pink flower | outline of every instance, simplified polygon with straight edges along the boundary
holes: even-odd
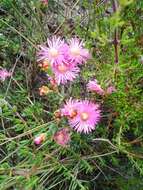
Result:
[[[55,80],[58,85],[60,84],[64,84],[68,82],[69,81],[73,81],[77,76],[79,72],[79,68],[75,66],[73,65],[75,64],[70,64],[64,63],[60,62],[62,63],[58,63],[57,65],[53,65],[52,69],[55,76]]]
[[[76,130],[77,132],[81,132],[88,133],[95,129],[96,126],[100,120],[101,116],[101,111],[98,104],[95,104],[87,100],[80,101],[78,100],[69,99],[61,110],[62,115],[66,116],[68,119],[70,126]]]
[[[38,61],[46,60],[50,62],[51,64],[51,65],[60,63],[64,61],[65,45],[63,39],[62,41],[60,37],[53,36],[55,37],[51,37],[53,38],[47,40],[47,45],[49,46],[44,45],[40,45],[39,47],[40,49],[38,53],[37,52],[38,60],[36,61],[40,62]]]
[[[77,38],[72,38],[69,42],[69,47],[67,49],[67,56],[69,60],[74,61],[79,64],[81,64],[87,61],[87,59],[91,58],[90,57],[90,55],[88,49],[86,49],[83,47],[84,45],[82,41],[81,41]]]
[[[41,2],[45,5],[47,5],[48,4],[48,0],[41,0]]]
[[[116,88],[113,86],[109,86],[106,91],[107,94],[113,94],[111,93],[116,92]]]
[[[1,69],[0,72],[0,79],[1,81],[5,81],[6,78],[11,76],[11,73],[9,72],[5,69]]]
[[[45,133],[41,133],[39,136],[35,137],[34,142],[36,145],[40,145],[44,140],[45,142],[46,137],[46,134]]]
[[[75,117],[77,114],[77,108],[79,101],[78,100],[74,100],[71,98],[67,101],[66,102],[66,103],[62,109],[60,110],[62,115],[63,116],[67,116],[65,117],[71,118]]]
[[[77,115],[71,119],[69,119],[70,126],[76,130],[78,132],[88,133],[95,129],[96,126],[100,120],[101,116],[101,111],[98,104],[95,104],[87,100],[82,100],[84,101],[80,101],[76,107],[77,109]]]
[[[70,141],[70,137],[69,130],[68,128],[64,128],[58,131],[54,134],[54,139],[56,143],[62,146],[63,146],[67,145]]]
[[[88,91],[95,92],[100,95],[104,95],[105,92],[104,91],[98,83],[96,79],[92,81],[90,81],[88,82],[87,87]]]

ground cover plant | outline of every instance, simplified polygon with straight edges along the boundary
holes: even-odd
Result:
[[[139,0],[79,0],[75,1],[47,0],[0,0],[0,7],[0,120],[0,190],[79,190],[143,190],[143,184],[143,90],[143,28],[142,24],[143,16],[143,2]]]

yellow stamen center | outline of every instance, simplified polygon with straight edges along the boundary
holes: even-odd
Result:
[[[80,116],[83,121],[86,121],[89,117],[88,113],[84,112],[83,113],[82,112]]]
[[[57,57],[58,55],[58,50],[54,49],[56,48],[51,48],[50,51],[50,55],[53,57]]]
[[[59,71],[63,73],[67,71],[67,67],[64,65],[59,65],[58,68]]]
[[[80,54],[80,49],[77,47],[72,47],[70,50],[71,54],[75,56],[81,55]]]

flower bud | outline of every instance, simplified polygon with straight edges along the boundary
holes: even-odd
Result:
[[[35,137],[34,141],[35,145],[39,145],[43,142],[44,142],[46,138],[46,134],[44,133],[40,134],[39,136]]]
[[[50,92],[52,91],[48,88],[48,87],[43,85],[43,86],[39,88],[39,92],[40,96],[46,95]]]
[[[56,110],[54,113],[54,117],[57,118],[61,118],[61,111],[60,110]]]
[[[60,130],[55,133],[53,138],[57,144],[62,145],[60,146],[64,146],[67,145],[70,141],[71,140],[69,130],[68,128],[64,128]]]

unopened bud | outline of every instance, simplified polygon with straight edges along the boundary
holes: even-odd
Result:
[[[46,95],[50,92],[52,91],[46,86],[43,86],[39,88],[39,92],[40,96]]]
[[[39,145],[44,142],[46,138],[46,134],[44,133],[40,134],[39,136],[35,137],[34,142],[36,145]]]
[[[56,110],[54,113],[55,118],[61,118],[61,111],[60,110]]]

